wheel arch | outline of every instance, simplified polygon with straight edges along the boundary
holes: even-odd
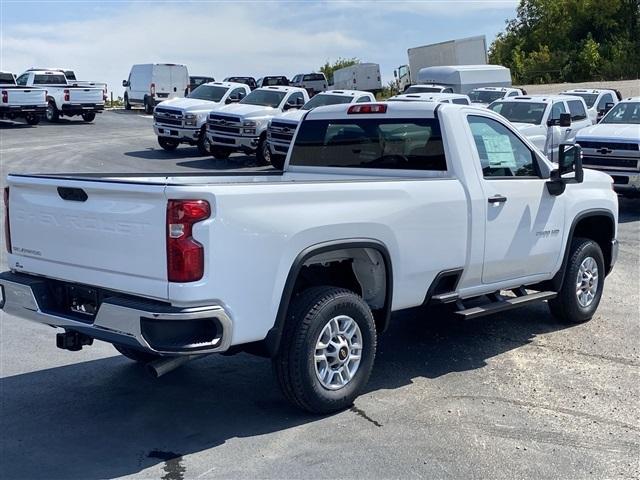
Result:
[[[347,239],[328,242],[308,247],[297,255],[289,270],[282,293],[274,325],[269,331],[264,341],[264,345],[269,356],[273,357],[278,351],[290,304],[300,285],[301,275],[304,267],[316,266],[331,259],[332,254],[343,252],[351,254],[350,261],[358,260],[358,265],[353,268],[353,276],[364,289],[376,283],[376,269],[381,268],[384,272],[384,298],[379,300],[379,308],[372,308],[378,332],[383,332],[387,327],[390,319],[393,290],[393,272],[391,258],[387,247],[381,242],[369,239]],[[374,256],[378,254],[383,265],[376,265],[375,260],[371,258],[370,271],[366,267],[366,261],[361,259],[371,256],[369,252],[374,252]],[[367,303],[372,302],[376,307],[375,292]],[[359,255],[353,255],[356,251]]]

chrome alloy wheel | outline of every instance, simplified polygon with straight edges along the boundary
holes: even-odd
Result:
[[[339,315],[331,319],[323,328],[316,343],[314,360],[316,376],[322,385],[329,390],[337,390],[347,385],[354,377],[360,365],[363,346],[363,341],[360,328],[354,319],[345,315]]]
[[[594,258],[590,257],[586,257],[582,262],[579,268],[576,281],[576,294],[578,302],[582,307],[588,307],[592,303],[596,296],[599,281],[597,264]]]

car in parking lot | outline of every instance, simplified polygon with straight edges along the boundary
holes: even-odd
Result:
[[[623,99],[619,91],[610,89],[569,89],[561,93],[561,95],[578,96],[584,99],[589,116],[593,124],[597,123],[607,111],[615,105],[619,101]]]
[[[328,90],[328,82],[324,73],[308,73],[306,74],[298,74],[293,77],[290,82],[290,85],[306,89],[310,96],[312,96],[320,92]]]
[[[41,118],[45,113],[47,106],[47,91],[39,88],[26,88],[17,86],[15,76],[12,72],[6,72],[0,71],[0,87],[1,91],[0,110],[0,118],[6,118],[12,120],[18,118],[24,118],[27,123],[31,125],[35,125],[39,123]]]
[[[558,158],[558,149],[560,144],[564,142],[573,142],[578,131],[591,125],[591,121],[587,114],[586,104],[582,98],[565,95],[530,95],[505,98],[491,103],[488,108],[502,115],[511,122],[538,148],[553,160]]]
[[[211,82],[199,86],[195,89],[185,98],[177,98],[162,102],[154,108],[154,131],[162,148],[168,151],[173,151],[182,143],[197,146],[201,154],[206,155],[210,154],[210,147],[206,134],[206,128],[207,116],[211,110],[221,105],[239,102],[243,98],[250,93],[250,88],[244,84],[228,82]]]
[[[7,271],[0,275],[1,306],[7,314],[63,329],[56,337],[59,348],[76,351],[98,339],[114,344],[118,351],[160,375],[201,354],[244,351],[269,356],[284,396],[296,406],[319,414],[347,408],[365,388],[375,361],[378,336],[387,329],[392,311],[448,303],[460,319],[475,318],[547,300],[552,315],[569,324],[586,322],[596,314],[606,280],[617,259],[617,201],[608,174],[582,169],[580,146],[561,145],[557,166],[548,161],[507,119],[487,109],[435,102],[385,102],[325,106],[309,111],[299,125],[283,172],[156,174],[9,174],[5,194]]]
[[[126,89],[124,93],[124,105],[127,110],[136,105],[143,106],[147,114],[152,114],[155,106],[160,102],[175,98],[181,98],[186,95],[190,81],[186,65],[163,63],[156,64],[141,64],[133,65],[127,80],[123,80],[122,85]]]

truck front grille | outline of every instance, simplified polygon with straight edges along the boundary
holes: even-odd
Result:
[[[209,114],[207,125],[209,130],[216,132],[228,134],[240,134],[242,125],[239,117],[215,114]]]
[[[615,142],[607,141],[578,141],[579,145],[583,148],[598,149],[617,150],[634,151],[640,151],[640,145],[637,143]]]
[[[638,170],[638,159],[630,158],[629,159],[623,158],[612,158],[593,156],[585,156],[583,158],[583,165],[587,167],[601,167],[599,168],[609,167],[633,170]]]
[[[157,123],[172,126],[176,126],[180,127],[183,123],[183,116],[181,111],[166,108],[162,107],[156,107],[154,111],[154,121]]]
[[[297,126],[294,124],[282,122],[272,122],[269,128],[269,133],[272,139],[281,141],[281,143],[290,143],[292,139]]]

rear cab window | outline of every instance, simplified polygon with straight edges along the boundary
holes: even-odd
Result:
[[[36,85],[54,85],[67,84],[66,76],[62,73],[58,74],[35,74],[33,84]]]
[[[14,84],[14,79],[13,74],[9,73],[0,73],[0,83],[3,84]]]
[[[349,118],[326,120],[305,120],[301,125],[292,150],[290,161],[290,166],[358,168],[400,170],[437,171],[442,172],[447,170],[444,147],[438,119],[411,118],[407,119]]]

